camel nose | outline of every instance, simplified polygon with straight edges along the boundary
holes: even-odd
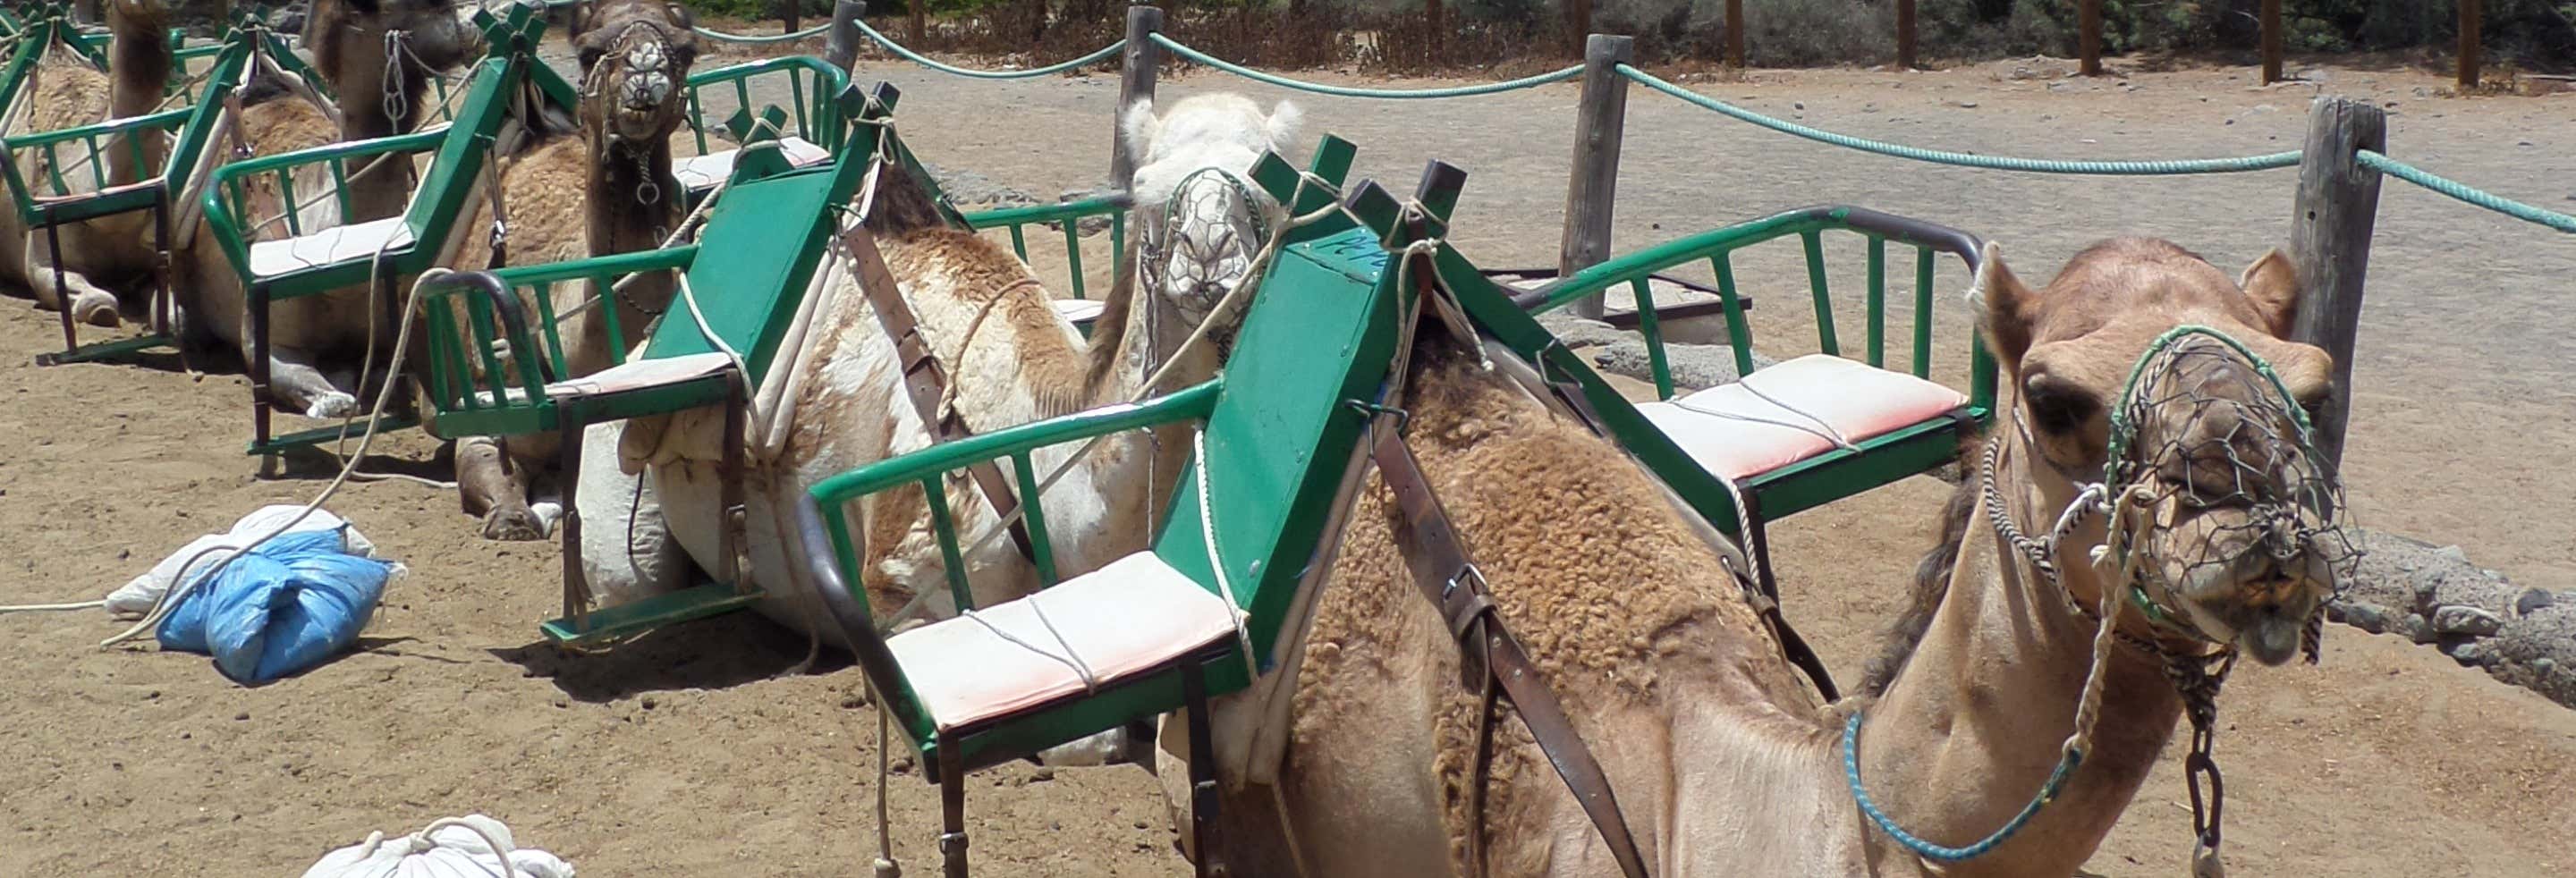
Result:
[[[648,110],[659,106],[671,93],[671,79],[658,71],[632,77],[627,82],[622,95],[623,107],[630,110]]]

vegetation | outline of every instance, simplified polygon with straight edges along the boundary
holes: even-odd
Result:
[[[1641,58],[1659,61],[1718,59],[1725,45],[1724,0],[1163,0],[1172,31],[1200,48],[1249,63],[1283,68],[1349,66],[1392,71],[1571,57],[1579,53],[1579,36],[1564,3],[1589,14],[1591,31],[1635,34]],[[1122,33],[1124,0],[877,0],[868,5],[872,18],[893,24],[909,19],[911,2],[923,2],[935,23],[922,49],[1063,58],[1096,47]],[[1757,66],[1877,64],[1892,60],[1895,0],[1744,0],[1747,61]],[[1969,60],[2036,54],[2072,56],[2077,41],[2075,0],[1917,0],[1921,52],[1926,58]],[[2295,53],[2375,52],[2416,49],[2446,56],[2456,41],[2457,0],[2283,0],[2286,48]],[[2245,58],[2257,50],[2259,0],[2103,0],[2104,50]],[[2576,70],[2576,0],[2486,0],[2482,38],[2489,61],[2548,71]],[[790,0],[682,0],[705,14],[776,18]],[[793,0],[809,18],[828,15],[831,0]],[[1438,41],[1430,18],[1439,9]]]

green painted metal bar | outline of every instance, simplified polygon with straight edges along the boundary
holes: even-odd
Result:
[[[1087,299],[1081,249],[1078,239],[1078,227],[1075,222],[1068,220],[1060,225],[1066,249],[1071,287],[1075,299]]]
[[[1009,234],[1015,254],[1025,263],[1027,257],[1027,249],[1023,231],[1024,225],[1015,224],[1009,227]]]
[[[863,495],[971,466],[1006,454],[1167,423],[1204,418],[1219,396],[1221,380],[1212,380],[1138,405],[1112,405],[1035,423],[1019,425],[948,442],[829,477],[815,484],[808,492],[828,509]],[[847,571],[854,583],[858,581],[855,567]]]
[[[305,235],[300,220],[300,211],[295,209],[299,201],[293,183],[293,174],[286,170],[280,170],[275,176],[283,206],[283,214],[290,238]]]
[[[1884,368],[1885,302],[1885,270],[1886,242],[1884,236],[1868,235],[1867,280],[1865,309],[1868,322],[1866,344],[1867,362],[1874,368]]]
[[[451,377],[467,374],[450,355],[450,342],[456,334],[452,310],[445,307],[427,307],[425,315],[428,327],[427,339],[430,345],[428,356],[434,365],[429,374],[433,406],[444,407],[459,396],[451,388]]]
[[[1030,539],[1034,564],[1040,576],[1041,587],[1051,587],[1062,580],[1055,562],[1042,507],[1042,493],[1039,489],[1041,482],[1036,478],[1029,451],[1011,453],[1017,485],[1018,498],[1025,511],[1023,520]]]
[[[1805,253],[1810,286],[1814,301],[1821,353],[1840,356],[1838,336],[1835,326],[1819,231],[1811,229],[1800,233]]]
[[[1649,358],[1650,373],[1659,399],[1671,399],[1674,395],[1674,385],[1649,283],[1645,278],[1629,281],[1639,317],[1639,324]]]
[[[956,608],[961,612],[976,609],[962,558],[942,481],[945,474],[932,474],[918,480],[924,491],[929,514],[944,562],[944,571]]]
[[[1726,321],[1729,340],[1738,375],[1749,375],[1753,370],[1749,324],[1745,317],[1732,270],[1732,251],[1728,250],[1710,259],[1720,292],[1721,308]]]
[[[534,297],[543,329],[543,336],[549,349],[542,353],[556,376],[567,376],[571,374],[564,353],[565,346],[562,342],[558,318],[552,302],[553,281],[540,281],[533,284]],[[610,355],[613,362],[624,356],[618,345],[611,345]]]
[[[1915,312],[1912,371],[1916,377],[1929,379],[1932,356],[1933,316],[1933,302],[1936,259],[1934,251],[1928,246],[1916,246]]]
[[[467,298],[467,305],[472,341],[484,367],[484,382],[495,407],[507,406],[511,403],[505,365],[496,345],[495,320],[489,303],[478,298]],[[531,383],[532,392],[541,392],[541,386]]]

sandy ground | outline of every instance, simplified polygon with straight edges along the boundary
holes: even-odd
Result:
[[[0,875],[294,875],[328,849],[468,811],[488,813],[592,875],[834,875],[862,873],[871,854],[875,717],[841,658],[808,676],[777,678],[804,653],[804,641],[747,615],[695,623],[594,655],[558,654],[534,630],[559,603],[554,547],[482,543],[450,494],[404,481],[353,485],[332,505],[409,568],[359,652],[268,687],[237,688],[198,657],[92,646],[114,630],[95,613],[0,616]],[[2322,667],[2241,671],[2222,706],[2231,864],[2242,875],[2561,875],[2576,867],[2576,715],[2399,640],[2335,628]],[[2394,185],[2383,198],[2348,472],[2354,505],[2367,524],[2448,543],[2533,585],[2576,587],[2569,517],[2570,312],[2554,303],[2576,263],[2565,238]],[[260,480],[245,456],[247,386],[236,374],[192,379],[170,363],[29,367],[57,341],[52,316],[13,302],[0,311],[0,508],[10,603],[94,599],[184,541],[265,503],[303,501],[321,486],[329,461],[302,460],[281,480]],[[1621,250],[1802,203],[1847,202],[1941,220],[1999,240],[2023,273],[2042,279],[2084,242],[2117,232],[2168,235],[2235,269],[2285,235],[2292,173],[2132,180],[2027,176],[1933,168],[1803,144],[1643,93],[1631,105],[1617,232]],[[2202,157],[2296,148],[2311,84],[2253,89],[2244,70],[2190,71],[2077,82],[2012,78],[2013,62],[1934,73],[1802,72],[1696,84],[1705,92],[1837,130],[1953,149],[2063,157]],[[1360,172],[1405,191],[1428,157],[1472,171],[1456,240],[1488,266],[1552,262],[1576,88],[1563,85],[1496,97],[1395,107],[1304,97],[1310,133],[1337,132],[1362,145]],[[970,169],[1044,197],[1096,185],[1108,162],[1111,77],[975,83],[872,62],[861,71],[905,87],[906,138],[929,161]],[[978,775],[969,798],[976,860],[993,875],[1183,875],[1153,781],[1136,767],[1043,773],[1021,765]],[[1791,614],[1847,680],[1896,601],[1944,486],[1921,478],[1781,523],[1774,532]],[[2323,88],[2391,103],[2394,154],[2562,210],[2576,193],[2576,98],[2428,99],[2436,80],[2410,72],[2330,69]],[[2158,771],[2089,870],[2115,876],[2178,874],[2190,846],[2177,755]],[[1813,335],[1790,249],[1743,262],[1767,353],[1798,353]],[[914,873],[934,869],[934,790],[909,772],[891,784],[896,846]],[[1946,268],[1938,312],[1941,375],[1959,376],[1963,277]],[[380,441],[370,468],[444,477],[428,442],[414,434]],[[1165,86],[1167,96],[1241,84],[1196,75]]]

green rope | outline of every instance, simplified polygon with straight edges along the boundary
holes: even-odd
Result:
[[[1619,73],[1649,88],[1712,111],[1779,132],[1847,148],[1905,159],[1973,168],[2044,173],[2096,175],[2170,175],[2245,172],[2292,167],[2300,163],[2301,153],[2294,151],[2230,158],[2182,160],[2108,161],[2032,159],[1931,150],[1881,142],[1807,127],[1740,108],[1674,85],[1623,63],[1617,67]]]
[[[765,36],[750,36],[733,34],[692,26],[692,30],[700,35],[722,42],[744,44],[772,44],[796,41],[813,37],[821,34],[829,28],[827,23],[799,31],[777,35]]]
[[[1267,84],[1312,93],[1341,97],[1375,99],[1428,99],[1478,96],[1522,89],[1579,78],[1584,70],[1579,64],[1551,72],[1507,81],[1460,87],[1400,90],[1353,88],[1301,81],[1264,72],[1221,60],[1156,33],[1150,36],[1155,44],[1190,62]]]
[[[1033,78],[1055,74],[1089,65],[1110,57],[1126,47],[1126,41],[1121,39],[1081,57],[1049,66],[1027,70],[997,71],[982,71],[945,64],[908,49],[863,22],[857,22],[857,27],[874,42],[900,57],[925,67],[949,74],[978,79],[1001,80]]]
[[[2576,217],[2494,195],[2474,187],[2427,172],[2378,152],[2364,149],[2358,152],[2357,160],[2360,165],[2472,205],[2568,233],[2576,233]]]

